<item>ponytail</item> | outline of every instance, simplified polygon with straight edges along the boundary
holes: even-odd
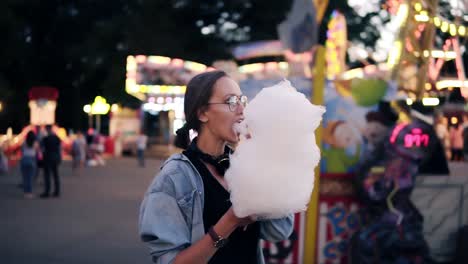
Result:
[[[181,128],[176,131],[176,136],[174,141],[174,145],[179,148],[186,149],[189,145],[190,141],[189,134],[190,129],[186,122]]]

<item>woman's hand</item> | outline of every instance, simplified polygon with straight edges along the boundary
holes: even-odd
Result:
[[[225,214],[225,215],[229,220],[230,221],[235,224],[236,227],[243,227],[255,222],[256,221],[256,217],[252,216],[249,216],[242,218],[237,217],[234,212],[232,206]]]

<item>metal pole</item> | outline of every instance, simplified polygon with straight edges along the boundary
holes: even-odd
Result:
[[[101,125],[101,115],[97,114],[99,115],[96,115],[96,130],[99,134],[100,133]]]
[[[90,113],[88,113],[88,128],[92,128],[93,126],[93,121],[92,114]]]

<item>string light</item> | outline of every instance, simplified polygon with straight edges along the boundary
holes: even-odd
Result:
[[[435,27],[440,29],[444,33],[448,32],[451,36],[458,36],[462,37],[466,36],[466,28],[463,24],[458,26],[454,24],[443,18],[435,16],[434,17],[430,17],[427,10],[422,10],[422,6],[420,2],[416,3],[415,3],[414,7],[415,9],[418,13],[414,15],[414,19],[418,22],[425,23],[433,23]]]
[[[422,6],[421,3],[417,2],[418,3],[415,3],[414,7],[417,12],[418,10],[418,12],[422,10]]]

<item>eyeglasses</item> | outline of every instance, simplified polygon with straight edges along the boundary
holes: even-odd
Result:
[[[236,111],[237,108],[241,103],[243,107],[246,107],[248,100],[247,96],[243,95],[239,96],[232,95],[234,96],[230,96],[225,102],[221,103],[211,102],[207,103],[207,105],[214,104],[226,104],[229,106],[229,110],[232,112]]]

